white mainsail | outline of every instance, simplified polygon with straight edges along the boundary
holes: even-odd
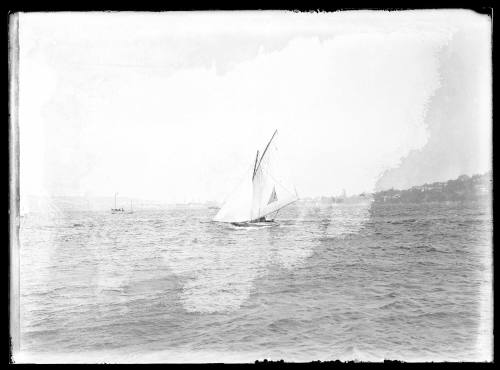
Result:
[[[216,215],[213,220],[221,222],[244,222],[249,221],[251,217],[252,199],[252,188],[251,173],[250,176],[245,177],[234,192],[230,196],[225,202]]]
[[[298,199],[297,195],[289,190],[276,178],[277,168],[277,148],[276,143],[277,129],[260,157],[258,151],[253,172],[248,175],[239,187],[225,203],[214,218],[214,221],[225,222],[251,222],[276,212],[287,205],[292,203]]]

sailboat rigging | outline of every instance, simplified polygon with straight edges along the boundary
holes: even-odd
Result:
[[[120,213],[124,212],[124,209],[122,208],[117,208],[116,203],[116,199],[117,193],[115,193],[114,198],[114,208],[111,209],[111,213]]]
[[[276,129],[260,157],[258,151],[254,162],[253,171],[251,176],[246,177],[239,190],[228,199],[216,215],[214,221],[231,223],[238,226],[243,226],[251,224],[256,225],[260,225],[273,222],[279,210],[298,200],[297,194],[288,190],[280,181],[276,180],[276,156],[277,150],[276,141],[277,131]]]

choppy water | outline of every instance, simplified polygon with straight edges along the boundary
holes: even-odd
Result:
[[[298,203],[279,213],[279,225],[262,228],[241,228],[210,222],[215,209],[180,207],[157,211],[139,210],[132,214],[115,215],[105,212],[70,212],[57,217],[29,215],[21,221],[21,355],[18,361],[150,362],[251,362],[264,358],[289,361],[398,359],[408,361],[479,361],[492,359],[492,222],[490,210],[485,204],[355,205]]]

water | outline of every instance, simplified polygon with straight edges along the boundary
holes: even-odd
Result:
[[[29,214],[21,222],[21,354],[17,361],[59,362],[249,362],[265,359],[292,361],[349,360],[380,361],[387,358],[414,361],[483,361],[492,359],[492,223],[490,207],[481,203],[401,205],[366,204],[352,205],[300,202],[279,213],[277,225],[258,228],[241,228],[210,222],[217,209],[181,207],[162,210],[139,210],[132,214],[111,214],[107,212],[69,212],[56,216]]]

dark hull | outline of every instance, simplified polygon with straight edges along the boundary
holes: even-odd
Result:
[[[269,226],[276,222],[273,220],[267,220],[263,219],[265,220],[258,220],[246,222],[235,222],[231,223],[232,225],[242,227],[254,227],[265,226]]]

